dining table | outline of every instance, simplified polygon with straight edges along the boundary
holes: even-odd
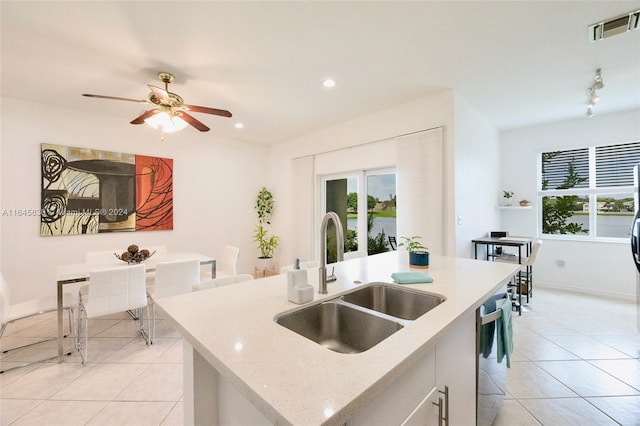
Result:
[[[62,362],[64,358],[64,351],[63,312],[63,290],[65,285],[88,281],[92,270],[121,266],[126,263],[121,260],[117,259],[114,253],[114,260],[110,262],[93,263],[89,262],[61,265],[57,266],[57,272],[56,276],[57,284],[57,331],[58,353],[58,362]],[[159,255],[155,255],[143,261],[146,267],[146,271],[154,271],[158,263],[192,259],[199,259],[201,265],[211,265],[211,277],[216,279],[216,259],[196,252],[175,252]]]

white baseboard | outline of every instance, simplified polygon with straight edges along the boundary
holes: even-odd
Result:
[[[534,287],[537,286],[543,288],[560,290],[574,293],[591,295],[603,297],[631,303],[636,303],[636,294],[630,294],[606,291],[604,290],[597,290],[581,287],[541,281],[534,281]],[[535,294],[535,287],[534,292]]]

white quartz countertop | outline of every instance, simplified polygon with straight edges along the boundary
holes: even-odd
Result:
[[[438,339],[456,319],[480,306],[487,298],[500,289],[517,270],[518,265],[430,255],[430,267],[426,272],[435,279],[433,283],[403,286],[444,296],[446,301],[367,351],[357,354],[343,354],[331,351],[274,322],[275,315],[302,307],[287,300],[286,274],[158,300],[157,304],[183,336],[218,372],[224,376],[273,423],[300,425],[343,424],[383,390],[421,355],[435,346]],[[315,288],[313,304],[370,282],[392,282],[391,272],[410,271],[406,251],[396,251],[328,265],[328,270],[335,266],[336,281],[328,283],[328,295],[317,294],[318,269],[309,269],[309,281]]]

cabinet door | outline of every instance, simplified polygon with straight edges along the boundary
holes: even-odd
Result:
[[[441,340],[436,345],[436,386],[443,392],[448,385],[448,406],[444,408],[449,417],[446,426],[461,426],[474,425],[476,421],[476,343],[475,310],[455,321]]]
[[[420,404],[435,385],[435,348],[426,353],[402,374],[381,393],[347,422],[347,426],[396,425],[402,423],[412,411]]]
[[[434,386],[428,394],[405,420],[402,422],[401,426],[437,426],[441,424],[439,421],[444,409],[444,400],[441,393]]]

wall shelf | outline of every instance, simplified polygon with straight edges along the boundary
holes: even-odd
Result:
[[[497,209],[514,210],[520,210],[531,209],[532,207],[532,205],[524,206],[518,206],[520,205],[514,206],[503,206],[501,205],[496,207]]]

